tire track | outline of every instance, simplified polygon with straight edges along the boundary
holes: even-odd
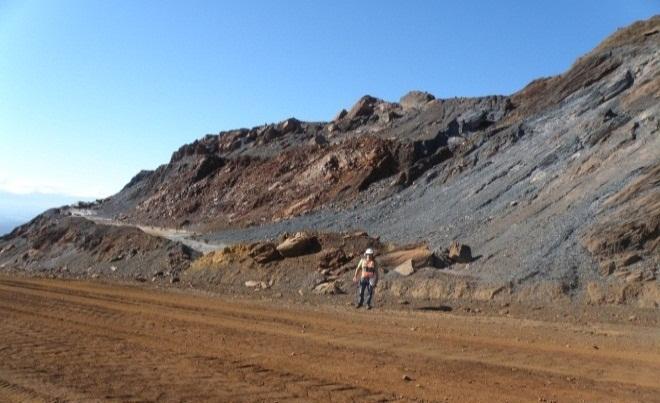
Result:
[[[543,396],[565,400],[656,401],[660,387],[652,382],[660,372],[660,364],[653,353],[636,360],[628,352],[607,354],[560,353],[549,344],[522,346],[500,337],[489,341],[481,337],[441,334],[429,318],[396,318],[402,325],[390,326],[377,316],[350,313],[344,321],[339,314],[281,310],[174,293],[162,293],[120,286],[35,280],[10,280],[0,280],[0,378],[10,385],[30,386],[24,390],[12,386],[14,393],[40,393],[44,396],[69,400],[152,401],[186,400],[203,401],[366,401],[419,400],[482,401],[505,395],[509,401],[528,401]],[[488,324],[440,316],[445,324],[477,326],[486,331]],[[610,376],[628,377],[637,370],[637,383],[603,380]],[[410,323],[421,325],[414,332],[405,327]],[[401,373],[408,373],[413,381],[401,381]],[[4,400],[19,401],[18,396]]]
[[[27,355],[19,353],[29,351],[33,355],[39,357],[41,361],[31,363],[29,367],[22,366],[11,368],[21,371],[37,368],[44,372],[62,374],[66,384],[80,393],[95,395],[100,394],[111,400],[156,399],[156,393],[141,394],[131,390],[132,383],[122,385],[123,394],[118,395],[116,390],[100,388],[98,384],[89,384],[56,366],[39,367],[39,363],[47,362],[52,364],[55,357],[64,355],[66,351],[77,351],[72,358],[83,364],[83,368],[94,368],[95,356],[106,358],[109,352],[107,346],[122,344],[122,351],[118,358],[129,360],[139,356],[139,366],[166,368],[177,368],[166,376],[195,387],[195,393],[186,389],[176,392],[186,400],[202,400],[219,398],[226,401],[260,401],[275,396],[284,401],[313,398],[319,394],[329,401],[391,401],[393,397],[350,385],[322,380],[307,376],[291,375],[240,360],[215,356],[199,355],[200,351],[191,357],[191,349],[184,353],[176,348],[176,343],[161,339],[155,340],[137,330],[126,332],[118,331],[115,326],[121,322],[132,326],[135,322],[119,315],[104,315],[104,312],[85,309],[68,309],[62,304],[56,302],[49,305],[60,313],[52,315],[47,304],[36,303],[37,312],[10,305],[23,305],[25,301],[13,296],[9,299],[3,299],[0,310],[5,318],[13,319],[33,317],[32,323],[39,323],[40,330],[22,326],[4,326],[0,334],[0,339],[15,347],[15,355],[2,351],[7,362],[25,362]],[[114,362],[101,372],[115,375],[123,371],[122,379],[141,378],[140,383],[150,385],[150,389],[168,389],[166,385]],[[75,317],[82,314],[92,320],[88,322],[64,318],[63,316]],[[109,322],[108,326],[90,325],[100,320]],[[111,385],[113,381],[102,376],[103,384]],[[149,356],[159,357],[157,361],[149,360]],[[216,390],[217,385],[222,385],[222,393]],[[140,354],[142,349],[148,350],[148,355]],[[161,396],[158,400],[168,400],[168,396]],[[67,329],[61,329],[61,323],[66,323]],[[33,376],[34,372],[27,372],[25,376]],[[74,345],[67,340],[77,340]],[[217,374],[233,374],[228,377]],[[329,394],[328,388],[332,389],[332,397]]]
[[[198,307],[181,305],[170,303],[159,303],[152,299],[145,298],[128,301],[112,295],[73,291],[69,289],[61,289],[61,295],[76,297],[75,301],[85,303],[96,301],[117,303],[111,308],[118,313],[127,311],[119,308],[124,305],[143,308],[149,306],[162,309],[161,315],[174,319],[185,321],[200,321],[207,322],[208,317],[217,315],[223,320],[215,326],[225,326],[228,332],[239,328],[271,336],[275,333],[297,338],[308,338],[315,332],[311,329],[305,336],[298,331],[305,321],[304,317],[292,319],[283,314],[279,315],[252,314],[248,308],[240,307],[234,310],[225,306],[221,308],[207,308],[202,312]],[[551,355],[544,357],[543,365],[520,363],[534,363],[534,358],[543,347],[539,345],[525,346],[514,346],[510,343],[484,341],[473,337],[470,341],[470,351],[466,353],[463,347],[455,346],[454,350],[447,351],[447,344],[439,355],[445,360],[450,359],[499,366],[506,362],[507,369],[512,366],[522,370],[566,373],[570,375],[570,367],[580,367],[581,372],[593,379],[608,379],[599,358],[593,355],[585,355],[556,348],[545,351]],[[651,376],[640,376],[640,364],[648,362],[648,374],[660,372],[659,357],[651,355],[631,357],[625,354],[617,354],[606,358],[618,358],[617,366],[630,368],[625,373],[619,372],[614,380],[650,386],[657,385],[656,379]],[[349,337],[333,336],[329,337],[317,332],[317,336],[325,341],[340,344],[346,347],[356,347],[369,348],[369,343],[360,345],[351,339],[370,329],[352,329],[349,333]],[[399,350],[406,354],[420,353],[418,348],[387,343],[379,345],[379,348],[387,348]],[[438,333],[423,334],[423,332],[415,334],[415,340],[420,343],[438,343]],[[43,291],[49,294],[60,293],[59,287],[49,288],[32,285],[20,288]],[[167,313],[172,307],[191,313],[184,317]],[[451,338],[443,336],[442,342],[465,344],[465,339]],[[396,339],[397,333],[378,328],[380,334]],[[562,371],[553,371],[552,367],[562,367]],[[433,351],[424,351],[424,355],[433,355]],[[270,322],[276,322],[277,326],[273,327]],[[81,309],[78,304],[73,309]],[[269,322],[265,326],[258,323]],[[499,352],[505,347],[505,353]],[[340,325],[337,321],[333,325]]]

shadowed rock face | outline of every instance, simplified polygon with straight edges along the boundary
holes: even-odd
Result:
[[[656,304],[658,255],[658,168],[660,161],[660,17],[655,17],[616,32],[562,75],[537,80],[511,96],[441,99],[419,91],[408,93],[397,104],[366,95],[330,122],[302,122],[292,118],[279,123],[209,135],[177,150],[167,165],[138,174],[123,190],[94,207],[99,214],[132,223],[190,227],[227,242],[263,240],[309,228],[332,231],[362,228],[389,241],[404,243],[426,242],[436,251],[457,240],[469,245],[475,260],[456,270],[482,285],[490,299],[507,292],[532,298],[542,294],[581,297],[589,288],[597,301],[608,301],[607,290],[647,301],[648,307]]]

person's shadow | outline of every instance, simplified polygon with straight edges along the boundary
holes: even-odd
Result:
[[[417,308],[417,310],[424,311],[429,311],[446,312],[450,312],[454,309],[450,306],[446,305],[440,305],[438,306],[424,306]]]

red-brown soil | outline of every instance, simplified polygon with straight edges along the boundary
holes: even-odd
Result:
[[[1,278],[0,288],[0,400],[11,402],[38,401],[379,401],[521,401],[640,401],[660,401],[660,334],[658,328],[590,323],[579,325],[483,316],[468,317],[438,312],[403,313],[389,310],[354,311],[349,308],[296,306],[269,301],[249,302],[172,292],[161,292],[113,284],[49,280]]]

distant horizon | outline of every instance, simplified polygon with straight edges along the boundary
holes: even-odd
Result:
[[[17,195],[34,192],[97,199],[115,194],[141,169],[151,170],[166,162],[176,149],[208,134],[280,121],[290,117],[311,121],[327,121],[366,94],[394,102],[410,90],[426,91],[439,98],[510,95],[537,78],[560,74],[581,57],[618,29],[658,13],[657,3],[641,0],[623,2],[615,0],[529,4],[512,1],[444,3],[351,2],[313,3],[293,1],[284,6],[264,1],[219,4],[208,1],[163,4],[156,1],[106,3],[99,1],[64,0],[52,3],[33,0],[0,2],[0,92],[11,95],[0,100],[0,189]]]
[[[0,190],[0,236],[12,229],[14,227],[29,221],[37,215],[51,208],[59,207],[82,201],[90,201],[94,198],[81,197],[57,194],[32,193],[16,194]]]
[[[9,233],[15,228],[28,222],[30,220],[12,220],[4,219],[0,217],[0,237]]]

